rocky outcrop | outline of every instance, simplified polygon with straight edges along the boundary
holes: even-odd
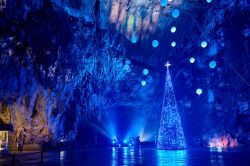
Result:
[[[0,15],[0,45],[1,49],[0,56],[0,123],[9,123],[10,119],[14,126],[16,139],[21,132],[25,137],[25,141],[38,143],[42,141],[55,140],[73,140],[76,136],[79,122],[84,118],[94,118],[100,121],[108,114],[107,110],[123,105],[140,110],[138,114],[151,122],[147,124],[152,132],[158,125],[158,114],[160,110],[162,101],[165,70],[162,65],[169,59],[173,65],[170,71],[184,128],[188,143],[200,142],[205,135],[207,140],[215,135],[229,134],[234,138],[238,138],[239,142],[246,144],[246,136],[249,132],[249,64],[249,19],[249,1],[224,0],[214,3],[195,1],[175,1],[162,8],[159,1],[125,1],[93,0],[63,1],[59,0],[13,1],[9,0],[7,6]],[[174,8],[180,9],[180,16],[176,19],[172,19],[171,12]],[[152,39],[157,39],[159,43],[158,49],[151,47]],[[208,63],[213,60],[217,61],[216,69],[210,69]],[[203,49],[199,46],[203,40],[208,41],[207,49]],[[195,91],[198,87],[203,89],[203,95],[196,96]],[[148,68],[150,74],[146,77],[142,73],[143,68]],[[176,26],[177,30],[175,34],[170,33],[171,26]],[[191,56],[196,59],[195,64],[188,63]],[[141,80],[146,80],[148,86],[142,87]],[[137,41],[134,45],[130,41],[132,37],[136,37]],[[177,46],[173,49],[170,43],[176,40]]]

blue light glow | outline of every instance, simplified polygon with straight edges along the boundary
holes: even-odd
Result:
[[[195,62],[195,58],[193,57],[191,57],[189,61],[191,62],[189,63],[194,63]]]
[[[213,68],[211,69],[215,68],[217,63],[215,61],[211,61],[209,64],[210,68]]]
[[[136,38],[138,37],[132,36],[131,41],[132,43],[136,43],[138,39]]]
[[[167,0],[161,0],[161,5],[162,7],[166,7],[167,5]]]
[[[171,45],[173,47],[177,46],[176,45],[176,42],[172,42]]]
[[[128,64],[125,64],[124,67],[125,70],[129,70],[130,68]]]
[[[208,90],[208,102],[213,102],[214,100],[214,94],[212,90]]]
[[[161,166],[182,166],[187,164],[183,164],[183,163],[187,163],[188,158],[187,151],[185,150],[166,150],[168,151],[162,150],[157,150],[157,160],[158,164],[156,165]]]
[[[203,91],[201,91],[203,90],[199,88],[197,89],[196,90],[197,95],[201,95]]]
[[[157,48],[159,44],[158,40],[153,40],[152,42],[152,46],[156,48],[156,46]]]
[[[174,25],[173,28],[172,26],[170,31],[172,32],[170,33],[175,33],[177,29],[176,28]]]
[[[213,1],[211,0],[207,0],[207,3],[211,3]]]
[[[149,72],[148,69],[144,69],[143,72],[144,75],[148,75]]]
[[[222,152],[223,150],[223,148],[221,147],[209,147],[211,153],[212,152]]]
[[[157,144],[157,148],[162,149],[176,150],[185,149],[186,147],[186,143],[184,134],[181,122],[181,119],[179,115],[179,112],[175,96],[175,94],[169,70],[169,68],[167,68],[164,97],[161,115],[160,125]]]
[[[146,81],[142,80],[144,81],[141,81],[141,85],[144,86],[147,84]]]
[[[127,144],[127,140],[124,140],[123,143],[126,144]]]
[[[218,152],[222,152],[222,148],[220,147],[218,147],[217,150]]]
[[[207,46],[207,41],[202,41],[201,43],[201,47],[204,48],[208,47]]]
[[[177,18],[178,17],[180,13],[179,9],[174,9],[172,12],[172,16],[175,18]]]

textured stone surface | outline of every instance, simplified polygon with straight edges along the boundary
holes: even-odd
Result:
[[[249,133],[249,75],[249,1],[225,0],[208,4],[204,1],[180,1],[165,8],[159,7],[159,1],[117,1],[99,0],[66,1],[53,0],[38,1],[19,1],[9,0],[7,6],[0,15],[0,80],[0,106],[1,110],[0,123],[7,123],[10,111],[17,138],[20,131],[25,133],[27,141],[39,142],[53,139],[58,141],[62,139],[71,140],[76,137],[79,121],[84,117],[95,118],[101,121],[107,109],[118,105],[127,105],[143,110],[141,116],[150,121],[149,127],[156,128],[162,101],[164,85],[164,72],[162,72],[163,64],[169,59],[173,65],[172,74],[173,84],[188,144],[199,144],[203,138],[207,140],[215,135],[225,135],[229,133],[233,138]],[[175,8],[180,8],[180,17],[173,19],[170,12]],[[216,69],[210,69],[208,64],[212,60],[218,61]],[[208,41],[208,47],[204,49],[199,48],[202,40]],[[143,68],[149,68],[149,77],[143,77],[142,72]],[[196,96],[195,91],[199,86],[204,92],[200,97]],[[159,40],[159,48],[153,48],[151,44],[154,39]],[[138,36],[137,44],[132,44],[130,40],[132,35]],[[169,31],[173,25],[178,28],[174,35]],[[196,58],[195,64],[191,65],[188,60],[192,56]],[[141,80],[147,80],[147,86],[141,87]],[[177,45],[174,49],[169,44],[175,40]]]

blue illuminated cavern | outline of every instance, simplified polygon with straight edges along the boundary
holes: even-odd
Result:
[[[0,165],[159,165],[250,165],[250,84],[250,0],[244,0],[71,0],[0,0]]]

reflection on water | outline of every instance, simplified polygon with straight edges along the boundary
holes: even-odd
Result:
[[[250,166],[250,149],[228,149],[214,150],[207,148],[198,148],[183,150],[176,151],[166,150],[159,150],[152,147],[142,147],[125,147],[121,148],[117,147],[109,148],[87,148],[82,150],[70,151],[61,151],[58,155],[58,152],[44,152],[43,166],[52,165],[75,166],[97,166],[101,165],[108,166],[128,166],[133,165],[165,166],[191,166],[195,165],[210,166],[225,166],[231,165]],[[26,154],[16,155],[16,165],[40,165],[40,158],[41,154],[39,153],[35,153],[27,155]],[[0,165],[12,165],[12,161],[13,157],[4,157],[0,155]]]
[[[113,147],[112,150],[112,166],[116,166],[117,165],[116,160],[117,162],[117,148]]]
[[[186,162],[187,164],[187,154],[186,150],[178,150],[174,151],[170,150],[166,151],[167,150],[157,150],[157,154],[158,166],[166,166],[164,165],[173,166],[181,166],[185,165]]]
[[[219,147],[210,147],[209,149],[211,150],[209,151],[213,153],[210,153],[210,160],[211,164],[225,165],[224,164],[223,159],[223,155],[221,153],[223,152],[223,148]],[[219,153],[216,153],[217,152]]]
[[[61,151],[60,154],[60,160],[64,160],[65,152],[66,151]]]
[[[137,148],[131,147],[117,148],[113,147],[112,150],[112,166],[115,166],[120,164],[118,163],[122,163],[122,165],[129,165],[139,163],[143,164],[142,163],[142,152],[141,147]]]

